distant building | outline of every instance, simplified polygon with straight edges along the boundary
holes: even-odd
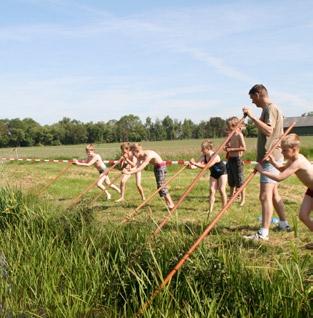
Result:
[[[313,135],[313,116],[306,116],[302,117],[285,117],[284,120],[284,130],[288,128],[292,122],[296,122],[296,124],[294,128],[293,127],[292,132],[297,134],[301,136],[309,135]]]

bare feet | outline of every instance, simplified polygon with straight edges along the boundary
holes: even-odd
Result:
[[[107,195],[107,200],[110,200],[111,198],[111,194],[109,193],[105,194]]]
[[[239,206],[241,207],[244,206],[245,202],[246,201],[241,201]]]
[[[124,202],[126,200],[122,197],[120,198],[115,201],[116,203],[120,202]]]

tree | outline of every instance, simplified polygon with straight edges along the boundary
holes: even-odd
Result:
[[[145,128],[142,123],[138,116],[136,116],[131,114],[121,117],[120,119],[116,124],[116,132],[118,140],[119,141],[140,141],[144,139],[145,139],[146,133]]]

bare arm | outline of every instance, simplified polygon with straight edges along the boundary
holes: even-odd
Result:
[[[272,155],[270,157],[269,155],[269,159],[268,157],[270,163],[278,170],[281,172],[285,170],[287,167],[287,165],[280,163],[277,162]]]
[[[147,156],[145,160],[141,163],[139,167],[130,169],[131,170],[125,171],[124,172],[125,168],[123,171],[123,173],[128,174],[134,174],[143,170],[144,170],[144,168],[148,165],[151,160],[151,157],[149,156]]]
[[[97,162],[98,159],[99,161],[99,157],[98,156],[94,156],[90,161],[86,162],[79,162],[78,160],[74,160],[73,163],[79,166],[91,166]]]
[[[202,169],[208,165],[204,162],[204,158],[202,156],[198,162],[190,161],[190,165],[191,164],[197,167]],[[210,163],[209,167],[213,166],[216,163],[220,161],[220,159],[219,155],[216,155],[216,156],[212,162],[213,163]],[[214,155],[214,154],[213,152],[212,157],[211,155],[209,162],[211,159]]]
[[[264,135],[268,137],[272,135],[273,131],[273,127],[262,121],[258,118],[254,116],[249,108],[245,107],[243,109],[244,114],[246,114],[255,124],[258,128]]]
[[[260,172],[261,174],[270,178],[275,181],[279,182],[287,178],[293,174],[299,169],[299,165],[298,161],[294,161],[294,162],[287,166],[286,167],[284,171],[283,171],[278,175],[265,171],[263,169],[261,165],[257,165],[256,170]]]

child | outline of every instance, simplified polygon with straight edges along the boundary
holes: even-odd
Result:
[[[108,174],[108,170],[106,166],[102,160],[100,155],[95,153],[95,148],[93,144],[88,144],[86,147],[87,158],[86,162],[80,162],[77,160],[73,160],[73,163],[80,166],[89,166],[94,165],[99,172],[100,176],[97,182],[97,187],[104,191],[108,200],[112,199],[111,198],[111,195],[106,189],[103,184],[104,181],[107,185],[108,185],[115,190],[120,193],[120,189],[115,185],[111,183]]]
[[[227,180],[226,168],[225,164],[221,160],[218,154],[213,161],[211,167],[209,168],[211,173],[210,178],[210,182],[209,213],[212,213],[215,200],[215,193],[217,189],[219,190],[221,195],[222,201],[222,205],[225,206],[227,202],[226,188]],[[197,163],[192,158],[190,161],[190,166],[195,166],[199,168],[204,168],[214,154],[212,141],[206,140],[202,142],[201,147],[202,155]]]
[[[131,151],[137,159],[142,163],[138,166],[129,170],[125,169],[124,168],[123,173],[128,175],[140,172],[151,162],[154,166],[154,172],[157,185],[157,188],[163,187],[159,191],[160,197],[163,197],[169,209],[171,209],[175,206],[173,202],[167,188],[161,186],[165,183],[166,167],[166,162],[162,160],[159,154],[152,150],[144,150],[140,144],[136,143],[131,146]]]
[[[128,170],[135,167],[139,167],[140,163],[140,162],[133,154],[130,150],[130,143],[126,142],[123,142],[120,147],[122,152],[122,158],[121,167]],[[123,174],[120,184],[121,197],[115,202],[121,202],[125,200],[125,191],[126,183],[130,176],[129,174]],[[141,171],[140,171],[135,174],[136,180],[136,185],[139,192],[143,201],[145,200],[144,192],[142,187],[141,184]]]
[[[257,164],[256,168],[261,174],[266,176],[278,182],[283,180],[295,173],[296,175],[303,184],[308,187],[300,207],[299,216],[300,220],[313,232],[313,221],[310,217],[310,213],[313,208],[313,166],[303,155],[299,153],[300,149],[300,141],[298,135],[294,134],[289,134],[283,139],[281,145],[283,157],[287,160],[286,164],[282,165],[275,161],[274,157],[270,156],[269,160],[275,168],[281,172],[277,175],[272,173],[264,170],[261,164]],[[313,243],[307,245],[307,247],[313,249]]]
[[[246,149],[245,141],[242,133],[240,128],[236,128],[238,124],[239,120],[236,116],[226,119],[227,129],[229,133],[236,129],[236,132],[232,136],[230,140],[226,146],[225,149],[227,153],[226,158],[227,156],[227,165],[226,165],[228,177],[228,182],[230,189],[230,196],[232,196],[237,189],[242,185],[243,181],[243,164],[241,160],[241,157]],[[243,206],[245,202],[245,192],[242,190],[240,200],[240,206]]]

